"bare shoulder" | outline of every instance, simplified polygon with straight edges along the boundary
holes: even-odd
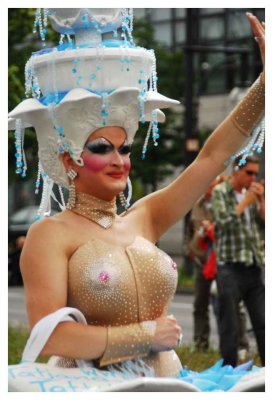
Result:
[[[66,254],[68,251],[68,242],[66,233],[67,231],[67,223],[65,220],[54,217],[45,218],[39,221],[34,222],[29,228],[23,249],[20,262],[21,268],[25,269],[25,266],[34,265],[38,264],[37,260],[39,257],[39,264],[43,260],[55,257],[61,258],[65,258]]]
[[[66,219],[58,216],[51,216],[53,217],[43,218],[42,220],[34,222],[29,228],[26,240],[26,244],[33,243],[40,243],[44,241],[47,243],[53,244],[57,240],[60,245],[65,242],[65,238],[68,236],[63,233],[68,231],[69,223]]]

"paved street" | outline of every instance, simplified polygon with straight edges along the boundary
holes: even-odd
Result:
[[[174,315],[178,319],[179,323],[183,330],[183,343],[186,345],[191,345],[193,340],[193,319],[192,315],[193,309],[192,303],[193,303],[193,294],[177,294],[172,302],[169,313]],[[9,287],[9,323],[13,325],[27,324],[27,319],[24,302],[23,287]],[[215,318],[211,308],[210,311],[211,333],[210,341],[211,348],[218,348],[218,337]],[[255,342],[251,334],[250,338],[251,348],[255,349]]]

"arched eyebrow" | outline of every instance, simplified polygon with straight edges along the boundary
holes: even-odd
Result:
[[[107,142],[107,143],[113,145],[111,146],[115,147],[113,143],[108,139],[103,136],[100,136],[91,141],[86,143],[87,144],[92,143],[98,140],[102,139]],[[127,139],[126,137],[121,145],[120,144],[118,148],[119,148],[126,144],[127,145],[129,145],[128,141],[127,143]],[[131,144],[130,145],[131,147]]]
[[[100,137],[98,137],[93,140],[90,141],[85,144],[90,144],[100,140],[102,141],[106,141],[108,143],[112,144],[110,141],[102,136]]]

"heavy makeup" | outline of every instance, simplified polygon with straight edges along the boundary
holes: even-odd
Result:
[[[126,188],[127,180],[131,167],[130,156],[131,146],[128,144],[126,132],[122,127],[110,127],[100,128],[89,136],[85,144],[81,155],[83,162],[83,166],[74,165],[72,158],[64,157],[64,161],[67,169],[73,167],[77,173],[77,175],[74,181],[77,192],[86,193],[107,201],[112,199]]]
[[[85,147],[89,152],[84,152],[83,157],[85,167],[93,172],[99,172],[107,166],[113,164],[116,150],[122,158],[125,171],[130,172],[131,164],[129,156],[131,151],[131,146],[124,141],[120,146],[116,148],[113,143],[109,140],[103,137],[99,137],[91,141],[86,143]]]

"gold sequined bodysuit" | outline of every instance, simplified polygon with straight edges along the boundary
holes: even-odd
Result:
[[[89,241],[78,248],[69,261],[68,272],[68,306],[77,308],[84,314],[89,324],[100,326],[120,326],[154,320],[165,314],[175,292],[177,281],[177,270],[176,265],[168,255],[144,238],[137,236],[132,244],[124,248],[96,239]],[[177,375],[182,366],[174,350],[156,353],[150,352],[144,358],[144,362],[154,369],[156,376],[172,376]]]

